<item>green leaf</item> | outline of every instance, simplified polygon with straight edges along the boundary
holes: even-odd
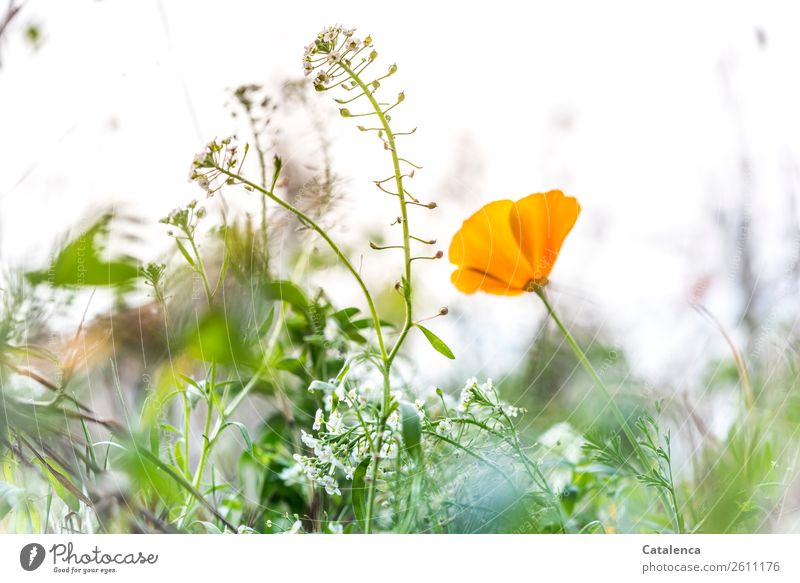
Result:
[[[227,422],[221,427],[220,432],[229,426],[234,426],[238,428],[245,442],[246,446],[248,452],[252,452],[253,448],[253,443],[250,435],[245,425],[240,422]]]
[[[359,334],[359,329],[355,326],[353,321],[350,318],[359,312],[358,308],[345,308],[345,309],[335,312],[332,316],[337,322],[341,330],[349,339],[362,344],[366,342],[365,338]]]
[[[128,257],[119,257],[115,259],[104,259],[103,256],[107,250],[109,227],[114,215],[110,213],[106,213],[89,228],[67,243],[58,253],[48,268],[44,270],[27,272],[24,276],[34,285],[45,283],[53,287],[71,288],[85,286],[122,286],[129,285],[139,277],[141,273],[137,262]]]
[[[401,427],[404,444],[406,449],[415,460],[420,461],[422,456],[421,437],[422,431],[419,416],[415,407],[409,403],[400,403]]]
[[[267,299],[284,302],[299,310],[304,314],[308,315],[310,303],[306,295],[297,285],[290,281],[284,280],[268,282],[264,287],[264,293]]]
[[[451,350],[441,339],[428,329],[416,323],[416,327],[421,330],[434,349],[441,354],[449,359],[454,360],[455,356]]]
[[[348,307],[335,312],[332,316],[338,320],[343,321],[350,320],[352,317],[360,312],[359,308],[353,307]]]
[[[54,460],[37,455],[33,462],[38,465],[50,484],[55,494],[65,502],[72,512],[78,512],[80,509],[80,501],[84,502],[87,506],[92,506],[92,502],[70,481],[65,472]]]
[[[355,470],[353,475],[352,492],[352,498],[355,517],[357,522],[363,527],[366,522],[366,504],[367,490],[365,484],[366,475],[372,459],[368,457],[359,464]]]
[[[185,467],[185,458],[183,452],[182,441],[177,440],[179,441],[175,441],[174,448],[174,454],[176,465],[179,469]]]
[[[196,270],[197,268],[195,263],[191,256],[186,248],[180,240],[176,238],[175,241],[179,250],[184,258],[191,267]]]
[[[272,326],[274,320],[275,312],[274,306],[271,306],[269,311],[265,319],[259,327],[257,333],[258,337],[264,336],[269,330]]]
[[[184,344],[190,355],[200,360],[228,364],[252,366],[256,366],[256,358],[251,347],[246,342],[242,335],[241,331],[244,327],[235,315],[221,311],[215,310],[203,315],[198,325],[188,327]]]
[[[311,375],[302,361],[294,357],[285,357],[278,361],[275,366],[277,369],[286,371],[306,382],[307,382],[311,379]]]
[[[336,390],[335,386],[329,383],[317,380],[311,382],[308,388],[308,391],[319,391],[325,394],[332,393]]]

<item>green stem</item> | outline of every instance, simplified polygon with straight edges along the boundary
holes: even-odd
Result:
[[[204,425],[203,438],[203,446],[201,451],[201,455],[195,475],[193,485],[195,489],[199,489],[203,473],[208,456],[211,442],[209,434],[211,426],[211,422],[213,415],[213,407],[211,401],[212,391],[215,391],[216,371],[216,364],[212,362],[210,367],[209,376],[206,385],[206,391],[208,400],[206,417]]]
[[[376,333],[382,360],[386,361],[387,355],[378,313],[371,295],[363,279],[347,257],[322,227],[321,227],[306,214],[291,204],[275,195],[273,191],[268,190],[236,173],[217,165],[215,169],[243,184],[265,195],[282,207],[299,218],[304,224],[319,234],[325,241],[337,257],[356,280],[366,299]]]
[[[249,180],[220,166],[215,168],[230,177],[262,193],[293,214],[322,237],[356,280],[366,299],[376,332],[384,374],[384,385],[381,421],[378,432],[381,436],[386,419],[385,412],[389,409],[391,396],[389,377],[391,361],[384,342],[380,320],[372,297],[362,277],[339,247],[323,229],[306,214],[289,203],[276,196],[273,191],[263,188]],[[365,531],[369,532],[371,528],[372,512],[375,496],[376,479],[372,479],[369,488]],[[378,450],[373,452],[375,463],[373,471],[373,478],[377,477],[377,466],[379,462],[380,442],[379,438]],[[411,325],[406,325],[402,337],[406,334]],[[407,320],[410,320],[410,312],[407,307]],[[393,350],[394,353],[400,344],[396,344]],[[407,263],[407,269],[410,264],[410,257]],[[242,394],[247,393],[243,389]]]
[[[370,532],[373,507],[376,491],[379,460],[383,431],[391,401],[391,392],[390,373],[392,364],[413,324],[412,313],[412,280],[410,240],[406,196],[395,137],[385,113],[369,88],[355,71],[343,61],[338,64],[360,89],[369,101],[385,133],[388,149],[391,153],[394,176],[400,208],[404,261],[404,275],[402,285],[405,313],[404,322],[398,337],[388,354],[383,353],[384,383],[383,399],[379,427],[378,450],[373,453],[375,459],[372,474],[373,478],[369,485],[365,525],[365,532]]]
[[[543,287],[536,287],[535,292],[543,302],[552,318],[564,336],[580,363],[603,394],[616,419],[643,466],[644,471],[651,469],[653,465],[652,461],[642,449],[636,436],[626,417],[619,408],[610,392],[573,336],[554,310]],[[661,492],[662,501],[672,516],[677,532],[682,532],[681,522],[677,513],[677,507],[673,508],[670,503],[668,497]]]
[[[405,267],[404,271],[403,294],[405,306],[405,317],[403,326],[397,339],[385,360],[387,368],[390,368],[393,361],[413,324],[412,315],[412,281],[410,235],[408,221],[407,204],[399,158],[396,146],[395,136],[390,126],[386,115],[370,90],[357,73],[352,70],[345,62],[339,62],[340,66],[360,88],[366,96],[378,118],[385,133],[389,150],[391,154],[400,208],[404,258]]]
[[[195,242],[193,234],[190,234],[188,238],[195,256],[198,266],[197,271],[201,278],[206,296],[209,307],[212,307],[213,296],[201,256]]]

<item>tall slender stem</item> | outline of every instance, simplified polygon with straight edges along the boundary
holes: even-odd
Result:
[[[404,323],[399,335],[386,360],[386,366],[390,367],[413,324],[412,315],[412,278],[410,240],[406,195],[403,183],[403,177],[400,167],[400,158],[397,151],[394,133],[390,126],[386,115],[367,85],[346,63],[342,62],[338,64],[358,86],[366,96],[379,120],[385,134],[388,148],[391,154],[395,181],[399,201],[401,225],[403,237],[402,245],[404,254],[404,280],[402,289],[405,306],[405,316]],[[389,397],[385,394],[385,401]]]
[[[616,403],[612,395],[573,336],[554,310],[543,287],[536,287],[535,292],[543,302],[547,309],[549,314],[564,336],[580,363],[603,394],[607,401],[612,412],[643,466],[643,470],[647,471],[652,468],[653,462],[644,452],[629,422]],[[671,513],[676,529],[679,533],[683,531],[677,507],[673,507],[668,497],[664,492],[660,492],[662,500],[667,510]]]
[[[370,533],[376,491],[379,460],[382,437],[391,402],[391,380],[390,373],[392,364],[413,324],[412,313],[412,278],[410,240],[406,195],[403,183],[403,177],[400,167],[400,159],[397,152],[395,136],[389,124],[389,120],[367,85],[349,65],[342,61],[339,65],[367,97],[385,132],[387,147],[391,154],[395,181],[401,214],[400,219],[402,231],[402,245],[404,256],[404,273],[402,287],[405,310],[404,322],[399,335],[389,353],[383,355],[383,375],[384,381],[383,400],[379,419],[377,449],[374,453],[374,464],[368,491],[365,526],[365,532]]]
[[[215,169],[270,198],[282,207],[298,217],[302,222],[320,235],[326,242],[337,257],[356,280],[366,299],[377,337],[382,360],[386,359],[387,355],[379,317],[372,297],[363,279],[347,257],[322,227],[321,227],[306,214],[289,203],[275,195],[273,191],[267,189],[251,181],[236,173],[217,165]]]

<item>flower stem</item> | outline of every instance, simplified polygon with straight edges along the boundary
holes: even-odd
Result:
[[[326,242],[337,257],[356,280],[365,297],[375,329],[382,360],[386,359],[387,355],[380,322],[373,299],[363,279],[347,257],[322,227],[321,227],[306,214],[291,204],[275,195],[273,191],[267,189],[249,180],[238,174],[220,166],[215,166],[215,169],[270,198],[282,207],[296,216],[307,226],[319,234]]]
[[[380,449],[382,445],[382,436],[391,403],[391,386],[390,373],[392,364],[413,324],[412,313],[412,265],[406,195],[403,183],[403,176],[400,166],[400,159],[397,152],[395,137],[386,114],[367,85],[355,71],[345,61],[338,64],[360,89],[369,101],[386,135],[386,145],[391,154],[395,181],[400,209],[404,259],[404,273],[402,287],[405,310],[404,323],[394,344],[388,354],[382,353],[384,383],[383,398],[378,429],[377,450],[373,452],[374,459],[371,480],[368,487],[367,504],[365,522],[365,532],[370,533],[377,485],[378,468],[380,461]]]
[[[342,62],[339,65],[358,86],[366,96],[379,120],[386,137],[387,147],[391,154],[394,174],[401,215],[401,224],[403,240],[404,264],[403,296],[405,305],[405,316],[404,323],[399,335],[386,360],[386,367],[390,367],[413,324],[412,315],[412,283],[411,256],[406,194],[403,183],[403,176],[400,166],[400,159],[397,152],[395,137],[385,113],[375,98],[373,93],[356,72],[351,69],[346,63]]]
[[[649,471],[653,466],[653,462],[642,449],[632,427],[616,403],[611,393],[594,368],[581,348],[568,329],[555,312],[543,287],[536,287],[535,292],[543,302],[552,318],[564,336],[580,363],[603,394],[607,401],[612,412],[643,466],[644,471]],[[661,497],[666,509],[672,516],[677,532],[682,533],[682,528],[677,505],[671,504],[669,498],[661,491]]]

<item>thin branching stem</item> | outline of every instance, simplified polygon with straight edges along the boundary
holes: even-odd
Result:
[[[594,368],[586,355],[563,322],[558,316],[550,302],[543,287],[536,287],[535,292],[543,302],[549,314],[560,330],[582,366],[603,394],[612,412],[643,466],[643,471],[648,472],[653,466],[653,462],[643,450],[629,422],[616,403],[611,393]],[[660,492],[664,506],[671,515],[677,532],[682,532],[681,521],[677,513],[677,507],[673,507],[664,492]]]

